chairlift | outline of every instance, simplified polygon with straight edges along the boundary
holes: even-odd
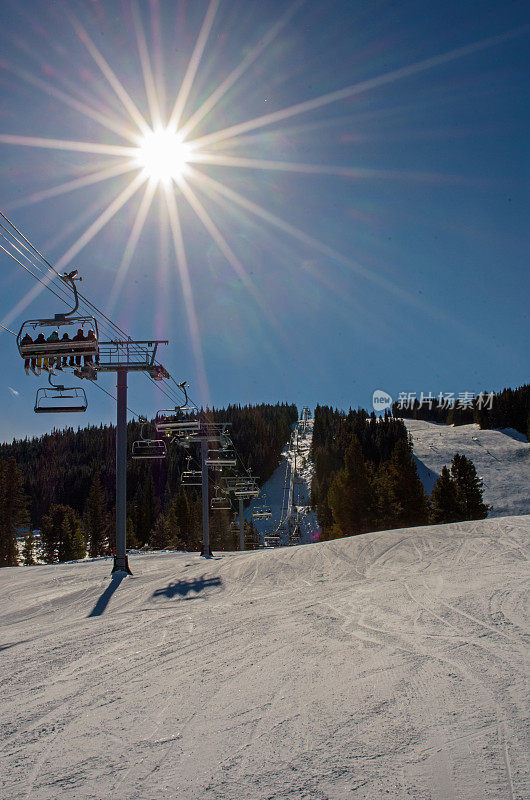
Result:
[[[211,498],[211,502],[210,506],[211,510],[231,510],[231,505],[229,499],[225,497],[219,496],[216,492],[216,495]]]
[[[202,486],[202,470],[191,470],[190,468],[191,456],[188,456],[186,463],[186,468],[181,474],[181,486]]]
[[[196,409],[179,407],[172,409],[158,411],[154,423],[157,433],[168,434],[173,434],[179,437],[187,437],[198,433],[200,429],[200,421],[187,419],[184,418],[184,411],[196,413]]]
[[[184,471],[181,475],[181,486],[202,486],[202,475],[201,471]]]
[[[215,467],[232,466],[237,466],[237,459],[236,455],[233,451],[218,449],[214,450],[209,450],[205,463],[209,466]]]
[[[259,494],[259,490],[256,486],[256,488],[236,489],[234,492],[235,497],[239,499],[248,499],[257,497]]]
[[[75,305],[70,311],[57,314],[52,318],[33,319],[23,322],[17,337],[17,346],[20,354],[27,364],[32,361],[32,367],[41,366],[43,358],[62,367],[80,367],[82,356],[85,363],[97,362],[99,337],[96,317],[76,315],[79,304],[77,289],[74,282],[81,279],[75,270],[70,273],[59,277],[69,284],[74,293]],[[70,338],[68,331],[77,326],[77,332]]]
[[[134,459],[160,459],[165,458],[167,454],[167,450],[165,442],[159,439],[150,439],[144,437],[144,428],[147,423],[146,418],[140,418],[141,424],[140,439],[132,443],[131,457]]]
[[[45,387],[37,389],[34,409],[35,413],[52,413],[75,412],[82,412],[86,411],[88,403],[85,391],[79,387],[66,387],[62,385],[53,384],[50,375],[48,377],[51,388]]]
[[[254,519],[268,519],[272,517],[272,512],[270,508],[266,506],[255,507],[252,511],[252,515]]]

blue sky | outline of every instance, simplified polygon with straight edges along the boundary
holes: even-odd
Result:
[[[54,3],[5,0],[0,11],[0,161],[2,194],[0,207],[52,263],[81,272],[83,292],[137,339],[157,336],[171,341],[160,357],[176,380],[188,379],[194,401],[216,405],[283,401],[369,407],[374,388],[390,392],[478,392],[528,381],[528,167],[530,12],[526,2],[257,2],[253,0]],[[0,331],[4,378],[1,388],[0,440],[43,433],[55,426],[107,422],[114,418],[114,401],[87,383],[89,410],[80,421],[33,414],[34,393],[45,381],[26,376],[12,335]],[[182,175],[150,184],[130,154],[156,116],[166,126],[178,97],[176,124],[194,148]],[[0,322],[17,332],[24,319],[49,316],[64,309],[46,289],[20,308],[36,281],[0,250]],[[144,377],[130,376],[129,407],[149,416],[170,403]],[[113,376],[100,376],[99,385],[113,392]],[[115,214],[120,196],[131,197]]]

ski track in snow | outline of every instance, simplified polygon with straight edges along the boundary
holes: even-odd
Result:
[[[530,795],[527,753],[528,560],[530,516],[514,517],[376,533],[313,545],[218,555],[208,561],[190,553],[157,553],[131,556],[134,575],[118,583],[102,614],[89,617],[102,594],[109,590],[111,561],[105,559],[60,565],[0,570],[1,723],[0,796],[6,800],[168,800],[269,800],[273,799],[346,800],[411,797],[420,800],[526,800]],[[170,592],[172,583],[202,579],[205,588],[183,595]]]

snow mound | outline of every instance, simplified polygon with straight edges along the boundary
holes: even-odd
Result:
[[[333,800],[413,797],[512,800],[529,796],[529,774],[525,757],[528,602],[525,589],[530,532],[530,516],[506,518],[376,533],[314,545],[219,555],[207,560],[188,553],[152,553],[131,557],[134,577],[110,576],[110,560],[0,570],[3,677],[1,706],[0,795],[11,800],[99,800],[108,796],[118,800],[314,798]]]

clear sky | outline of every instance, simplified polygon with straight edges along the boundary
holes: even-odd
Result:
[[[188,379],[194,401],[216,405],[282,401],[370,407],[373,392],[475,392],[519,385],[529,380],[528,244],[530,7],[527,2],[487,1],[289,0],[153,0],[136,3],[125,0],[4,0],[0,9],[0,128],[1,210],[62,271],[76,267],[83,276],[82,291],[138,340],[154,336],[171,340],[160,357],[176,380]],[[105,422],[114,419],[114,401],[85,381],[90,411],[72,420],[33,414],[34,393],[46,381],[26,376],[11,333],[0,331],[2,364],[0,440],[42,433],[56,426]],[[47,289],[36,295],[34,279],[0,249],[0,323],[17,332],[24,319],[49,316],[66,309]],[[130,377],[129,408],[150,415],[169,403],[144,377]],[[113,376],[101,376],[97,384],[113,392]]]

